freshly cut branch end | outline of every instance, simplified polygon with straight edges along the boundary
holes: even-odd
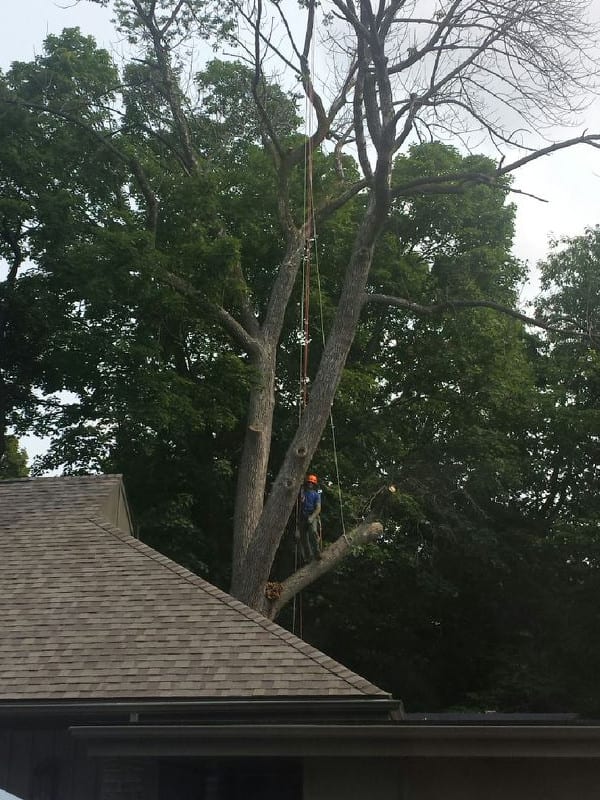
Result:
[[[280,598],[283,591],[283,586],[281,582],[271,581],[266,584],[265,591],[265,596],[268,600],[273,601],[277,600]]]

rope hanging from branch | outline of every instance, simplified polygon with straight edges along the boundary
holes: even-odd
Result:
[[[309,401],[310,300],[311,296],[311,275],[313,263],[313,251],[318,296],[319,322],[323,349],[325,345],[325,333],[322,292],[318,256],[313,184],[314,164],[314,154],[310,129],[313,110],[308,98],[305,98],[304,202],[303,215],[305,235],[304,255],[302,265],[302,287],[300,307],[300,336],[299,391],[298,415],[300,419]],[[340,518],[343,536],[348,541],[345,524],[336,436],[333,414],[330,409],[329,418],[335,469]],[[300,592],[293,600],[292,621],[292,631],[302,638],[302,596]],[[298,570],[298,536],[296,536],[294,570]],[[298,501],[296,505],[296,533],[299,529],[300,510]],[[312,60],[311,69],[314,76],[314,47],[312,47]]]

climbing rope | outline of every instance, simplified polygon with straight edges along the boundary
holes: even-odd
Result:
[[[314,156],[312,139],[310,134],[314,110],[308,98],[305,94],[305,119],[304,180],[303,215],[305,230],[305,244],[302,265],[302,288],[300,306],[299,337],[300,343],[298,416],[300,420],[308,402],[310,327],[310,311],[311,277],[313,249],[318,298],[320,331],[323,349],[325,345],[325,332],[322,291],[319,265],[313,187]],[[329,418],[342,534],[348,543],[350,541],[346,531],[335,425],[332,410],[330,410]],[[293,597],[292,624],[292,631],[302,638],[302,593]],[[298,500],[296,507],[296,537],[294,561],[294,572],[298,569],[298,557],[299,543],[298,538],[300,509]],[[311,48],[311,74],[314,75],[314,44]]]
[[[308,402],[310,320],[311,254],[312,256],[314,218],[312,177],[313,173],[313,150],[310,132],[313,108],[305,94],[304,176],[303,217],[305,228],[305,240],[302,264],[302,284],[299,327],[300,338],[299,389],[298,418],[300,420]],[[302,639],[302,592],[293,597],[292,622],[292,631]],[[300,517],[300,501],[298,498],[296,505],[294,563],[294,573],[298,568]]]
[[[349,542],[345,525],[343,497],[342,496],[341,484],[335,427],[333,414],[333,410],[330,408],[329,420],[331,433],[338,498],[342,533],[347,542]],[[320,329],[323,348],[325,347],[325,335],[323,306],[321,284],[318,255],[318,250],[315,246],[315,270],[317,281],[318,299],[320,322]]]

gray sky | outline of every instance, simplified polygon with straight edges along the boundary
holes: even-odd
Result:
[[[2,25],[0,29],[0,65],[3,69],[14,60],[28,61],[40,53],[44,38],[50,33],[59,34],[63,28],[79,26],[84,32],[95,36],[99,43],[108,48],[115,39],[115,34],[110,21],[111,14],[108,10],[86,0],[0,0],[0,7],[2,11]]]

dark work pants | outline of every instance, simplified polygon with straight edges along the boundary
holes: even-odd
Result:
[[[318,525],[319,526],[318,518],[311,522],[306,518],[300,518],[300,543],[303,558],[305,562],[318,558],[320,553]]]

